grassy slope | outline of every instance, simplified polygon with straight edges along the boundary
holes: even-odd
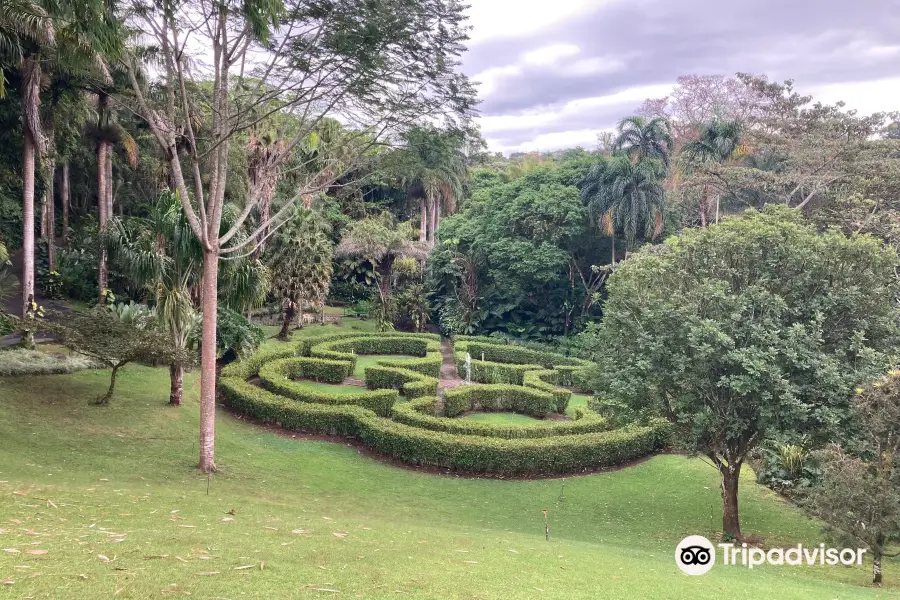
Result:
[[[465,416],[461,418],[498,425],[507,425],[511,426],[526,425],[551,425],[557,422],[555,421],[538,419],[525,415],[509,412],[476,412]]]
[[[677,456],[661,456],[622,471],[581,477],[535,481],[495,481],[431,475],[386,466],[342,444],[293,440],[274,435],[219,411],[216,455],[223,472],[212,478],[208,496],[206,479],[194,471],[198,414],[195,376],[187,376],[187,404],[179,409],[166,407],[166,371],[130,365],[124,370],[113,405],[103,408],[87,405],[108,383],[102,370],[39,378],[0,379],[0,544],[21,553],[0,552],[0,579],[15,582],[0,587],[0,596],[50,598],[124,598],[170,597],[187,593],[200,598],[313,598],[333,596],[348,598],[654,598],[898,598],[900,562],[887,565],[888,590],[857,587],[868,580],[868,572],[857,569],[770,568],[755,571],[718,567],[705,577],[689,578],[678,573],[672,558],[675,544],[686,534],[715,532],[721,515],[715,473],[703,463]],[[741,498],[744,529],[775,543],[819,542],[819,528],[747,477]],[[551,539],[545,542],[542,509],[550,510]],[[25,555],[27,549],[47,549],[47,555]]]

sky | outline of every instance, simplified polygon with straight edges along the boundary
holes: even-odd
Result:
[[[644,99],[666,97],[680,74],[765,74],[776,80],[793,79],[796,90],[828,103],[842,100],[861,113],[900,109],[900,0],[636,0],[469,0],[470,47],[463,59],[463,71],[478,84],[481,100],[479,122],[491,150],[503,152],[546,150],[577,146],[594,147],[598,132],[613,128],[620,119],[633,113]]]

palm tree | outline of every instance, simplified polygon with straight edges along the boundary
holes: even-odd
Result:
[[[715,120],[703,125],[698,138],[685,145],[682,150],[682,155],[685,160],[685,167],[688,172],[704,165],[715,164],[723,164],[731,159],[735,154],[740,144],[741,128],[741,123],[733,120]],[[700,212],[701,224],[704,228],[708,223],[709,201],[709,185],[704,183],[701,193],[700,204]],[[716,210],[715,223],[719,221],[719,196],[716,195]]]
[[[666,168],[659,159],[645,159],[634,163],[626,156],[616,156],[604,162],[594,165],[589,171],[582,186],[582,193],[601,230],[612,238],[612,254],[611,263],[615,264],[615,234],[620,231],[625,237],[627,250],[633,249],[636,238],[652,239],[658,236],[663,228],[665,209],[665,192],[661,182]]]
[[[622,120],[618,126],[619,133],[614,142],[614,148],[623,152],[635,162],[650,158],[660,160],[668,171],[671,152],[674,147],[674,139],[671,134],[669,121],[658,116],[650,119],[638,116],[633,116]]]
[[[439,225],[442,210],[451,214],[456,211],[457,199],[461,197],[468,172],[467,159],[462,150],[465,141],[456,132],[444,131],[434,127],[414,127],[405,134],[406,146],[392,158],[397,162],[392,166],[411,199],[420,199],[420,221],[419,238],[430,245],[434,244],[436,231]]]
[[[394,263],[398,258],[409,257],[424,260],[427,256],[427,245],[423,240],[414,241],[415,233],[414,228],[408,223],[402,223],[395,227],[390,213],[383,213],[379,217],[365,219],[354,223],[338,244],[335,252],[337,256],[357,257],[371,262],[375,271],[379,296],[379,313],[378,318],[380,327],[387,328],[392,321],[392,299],[391,276]]]
[[[302,323],[304,301],[316,307],[322,307],[329,290],[332,273],[332,243],[329,235],[330,229],[326,221],[313,211],[299,208],[294,218],[283,227],[275,239],[266,261],[272,275],[273,289],[282,297],[284,305],[283,325],[278,337],[287,338],[291,321],[299,307],[299,315]]]
[[[111,33],[115,30],[112,23],[110,10],[105,0],[7,0],[0,8],[0,76],[4,68],[18,68],[22,74],[23,116],[25,127],[23,158],[23,265],[22,271],[23,317],[27,319],[34,303],[34,192],[36,161],[44,162],[51,147],[41,125],[40,104],[40,88],[44,71],[85,75],[99,72],[105,75],[105,68],[99,57],[102,51],[115,49],[119,38]],[[28,329],[23,337],[23,344],[33,345],[33,335]]]
[[[175,193],[164,189],[149,217],[137,227],[115,217],[109,219],[103,238],[103,245],[118,268],[122,270],[136,286],[146,292],[150,301],[155,303],[158,322],[170,334],[179,350],[186,348],[191,330],[199,317],[203,254],[201,245],[191,231],[180,201]],[[225,262],[219,281],[222,306],[242,311],[262,303],[268,284],[267,272],[258,261],[244,257],[244,259]],[[183,368],[182,364],[171,364],[170,369],[170,404],[178,405],[182,404],[182,388]],[[222,228],[231,227],[237,217],[237,210],[230,204],[223,214]]]

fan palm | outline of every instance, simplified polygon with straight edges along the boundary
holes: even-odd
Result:
[[[328,224],[313,211],[298,208],[295,217],[283,227],[276,238],[266,262],[272,274],[273,289],[281,296],[284,306],[283,325],[278,337],[286,338],[290,324],[298,308],[302,320],[304,302],[319,307],[323,306],[329,289],[332,273],[332,246]]]
[[[740,144],[741,128],[741,123],[733,120],[714,120],[702,126],[699,137],[685,145],[682,150],[682,156],[685,160],[685,168],[689,172],[705,164],[723,164],[733,158]],[[700,207],[700,213],[701,225],[705,227],[708,223],[709,201],[709,184],[704,184],[701,192]],[[717,223],[719,214],[717,197],[716,218]]]
[[[650,158],[660,160],[668,171],[671,152],[674,147],[674,140],[671,134],[669,122],[665,118],[657,117],[649,119],[638,116],[632,116],[621,121],[618,126],[619,133],[614,141],[614,147],[623,152],[634,162]]]
[[[199,316],[198,310],[202,276],[202,247],[191,231],[180,201],[175,193],[165,190],[160,196],[149,217],[138,228],[130,227],[121,219],[110,218],[103,239],[111,261],[155,302],[158,322],[169,332],[179,349],[185,349],[191,330]],[[267,272],[259,261],[246,258],[225,262],[219,277],[220,301],[224,307],[245,310],[262,303],[268,284]],[[171,364],[170,369],[170,403],[176,405],[182,404],[182,364]],[[223,213],[222,229],[230,228],[237,216],[237,210],[229,205]]]
[[[625,238],[627,248],[632,249],[638,236],[652,240],[662,232],[665,212],[665,192],[661,182],[665,171],[663,163],[656,159],[647,159],[634,163],[627,156],[618,156],[593,166],[589,171],[582,187],[583,196],[602,231],[613,239],[611,263],[615,263],[615,234],[620,231]]]

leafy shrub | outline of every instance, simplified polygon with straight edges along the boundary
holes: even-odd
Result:
[[[365,369],[365,378],[368,389],[398,389],[408,398],[418,398],[424,396],[437,396],[438,379],[407,369],[385,366],[372,366]]]
[[[359,439],[362,444],[381,454],[416,464],[474,472],[507,475],[544,475],[576,472],[616,465],[645,456],[664,446],[667,442],[669,427],[665,422],[657,421],[645,426],[630,426],[622,429],[577,435],[556,436],[534,439],[506,439],[472,435],[459,435],[416,428],[376,416],[373,412],[357,406],[298,403],[276,395],[235,378],[224,378],[221,382],[222,396],[227,405],[244,414],[294,430],[345,435]]]
[[[526,387],[503,384],[481,384],[460,386],[446,390],[444,394],[445,414],[449,418],[470,410],[497,411],[509,411],[541,418],[554,411],[556,407],[556,401],[552,395],[542,391]]]
[[[258,351],[251,356],[247,357],[242,360],[231,363],[223,368],[221,373],[222,377],[236,377],[242,379],[248,379],[259,374],[260,368],[267,363],[277,359],[297,356],[299,352],[299,346],[295,343],[282,343]]]
[[[265,365],[260,370],[260,377],[296,379],[300,378],[339,385],[349,374],[349,366],[347,362],[307,357],[294,357],[276,360]]]
[[[219,306],[217,312],[216,336],[217,356],[221,357],[230,352],[239,359],[250,356],[254,353],[265,338],[265,333],[262,328],[250,322],[246,317],[235,311]],[[191,349],[201,350],[202,328],[202,318],[197,318],[190,332],[188,344]]]
[[[418,364],[414,361],[403,360],[403,368],[410,368],[415,370],[424,369],[429,376],[439,374],[440,362],[436,362],[440,355],[428,357],[426,352],[439,350],[439,342],[430,340],[425,338],[413,337],[401,334],[393,336],[380,335],[340,338],[316,344],[310,348],[310,355],[316,357],[348,361],[355,367],[357,354],[393,354],[417,356],[427,360]],[[436,365],[437,373],[434,372]]]
[[[358,405],[368,409],[380,416],[390,416],[392,407],[399,397],[398,391],[392,389],[362,390],[358,393],[342,394],[322,392],[315,390],[286,378],[293,365],[302,364],[293,361],[310,360],[305,358],[295,358],[276,361],[267,364],[262,367],[259,374],[265,388],[275,393],[300,402],[323,404],[345,404]],[[340,363],[349,367],[348,363]]]
[[[0,352],[0,376],[42,375],[71,373],[80,370],[96,368],[101,368],[105,366],[80,354],[63,355],[37,350],[30,350],[22,348],[11,348]]]
[[[547,437],[597,432],[610,429],[604,419],[592,413],[579,421],[560,421],[549,424],[542,424],[507,426],[462,419],[434,416],[436,401],[432,399],[421,399],[395,405],[393,415],[395,420],[412,426],[430,430],[459,434],[472,435],[510,439]]]
[[[558,387],[563,374],[558,370],[541,370],[537,371],[528,371],[523,374],[523,385],[526,387],[535,388],[553,395],[556,402],[556,412],[564,414],[571,397],[571,391]]]

